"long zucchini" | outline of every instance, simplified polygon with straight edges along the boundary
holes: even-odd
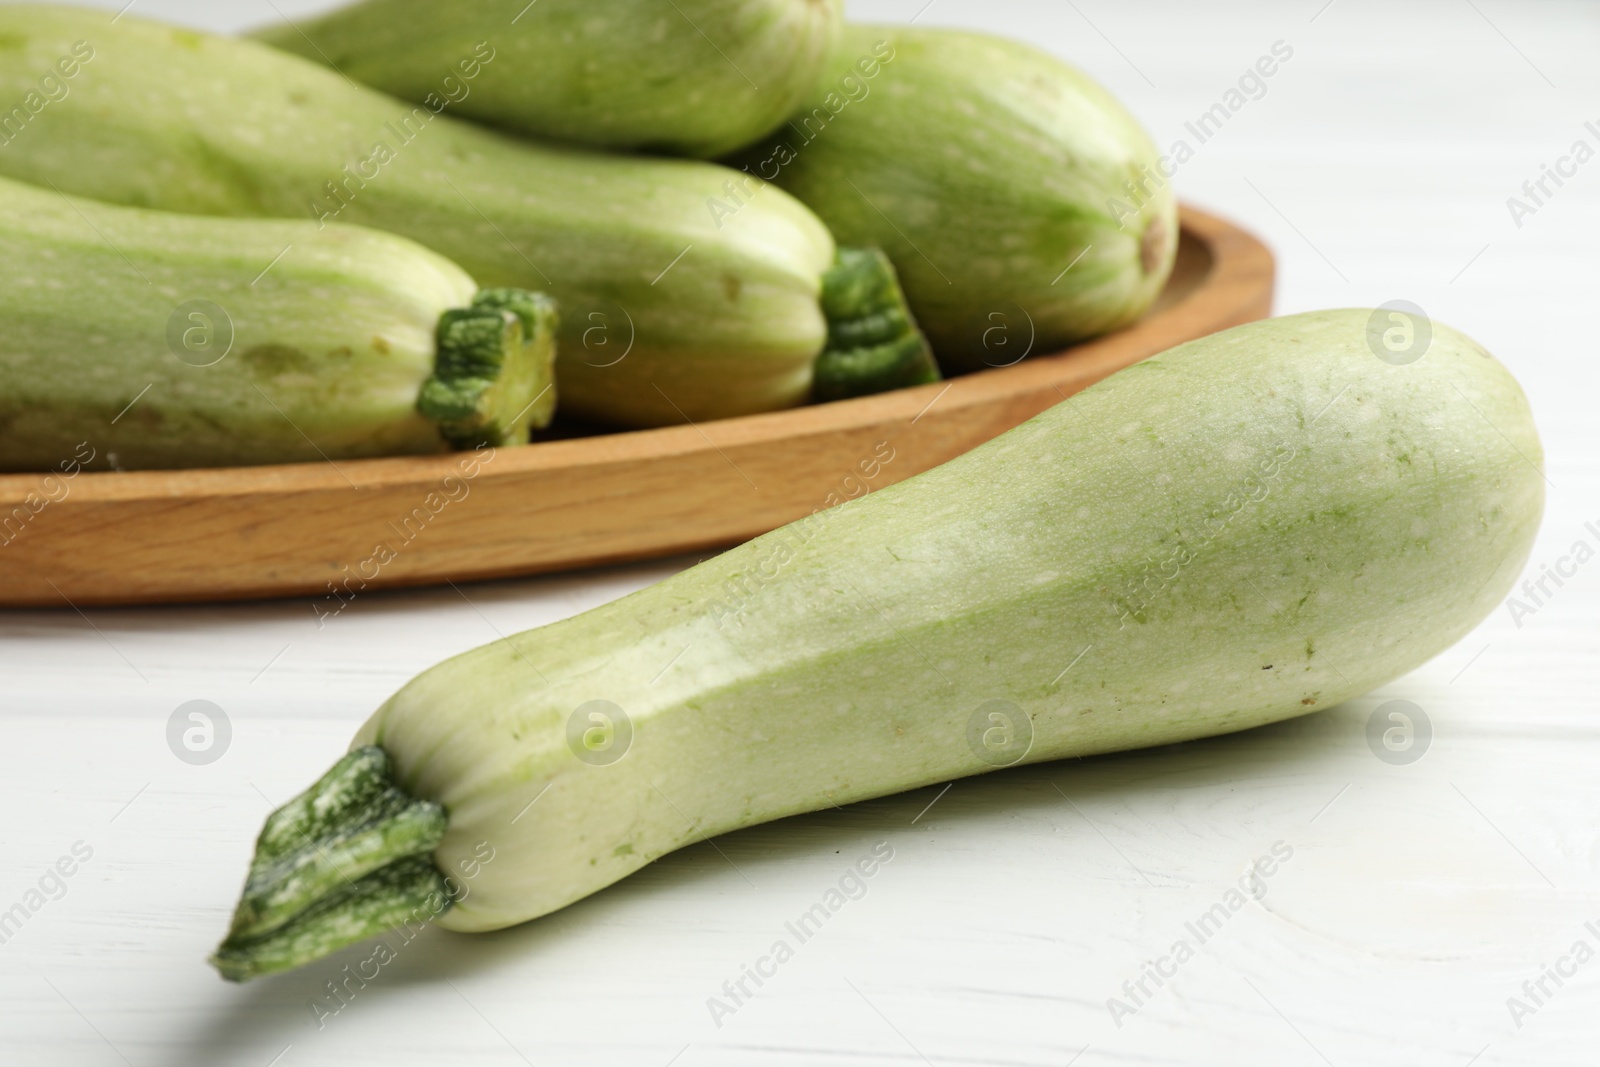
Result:
[[[859,285],[859,271],[889,269],[877,256],[858,256],[834,283],[832,236],[808,209],[777,189],[751,193],[734,216],[717,217],[707,201],[728,197],[741,175],[709,163],[634,158],[531,145],[351,84],[337,73],[256,43],[208,36],[124,15],[112,25],[96,12],[35,5],[0,6],[0,99],[21,95],[75,42],[92,41],[94,55],[71,89],[0,153],[0,174],[119,204],[216,215],[284,217],[365,224],[407,236],[454,260],[486,286],[537,289],[554,295],[563,310],[558,372],[563,412],[620,425],[665,425],[780,409],[807,401],[829,337],[866,338],[865,364],[896,363],[911,380],[936,374],[912,327],[889,339],[859,324],[882,324],[902,307],[897,283]]]
[[[1332,706],[1407,672],[1454,643],[1499,603],[1528,555],[1542,512],[1541,448],[1524,395],[1504,368],[1468,338],[1436,323],[1422,358],[1400,364],[1377,358],[1369,311],[1330,311],[1252,324],[1184,345],[1123,372],[939,469],[773,532],[635,595],[451,659],[414,679],[375,713],[331,775],[269,820],[232,928],[214,963],[234,980],[294,966],[394,924],[433,921],[456,931],[490,930],[540,916],[592,893],[675,848],[740,827],[1023,762],[1103,753],[1239,730]]]
[[[1116,99],[1086,76],[1035,47],[955,30],[849,26],[817,91],[778,133],[738,161],[751,176],[774,182],[813,208],[842,242],[882,247],[897,267],[913,312],[947,373],[1001,366],[1127,325],[1153,304],[1171,271],[1178,239],[1175,198],[1152,141]]]
[[[73,458],[84,444],[99,460],[127,468],[237,465],[430,452],[527,441],[529,425],[546,426],[553,412],[554,306],[543,295],[511,290],[482,291],[460,267],[404,238],[356,227],[299,221],[217,219],[111,206],[0,180],[0,470],[47,470]]]
[[[333,66],[356,80],[417,103],[460,96],[452,106],[461,115],[526,134],[606,147],[663,151],[708,158],[741,148],[777,127],[812,89],[838,35],[841,0],[566,0],[452,0],[366,0],[317,18],[292,23],[282,18],[254,35],[263,42]],[[497,59],[484,67],[479,45],[486,44]]]

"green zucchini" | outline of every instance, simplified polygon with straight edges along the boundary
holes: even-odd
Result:
[[[525,134],[603,147],[659,151],[709,158],[741,148],[780,125],[813,88],[840,28],[841,0],[580,0],[454,0],[365,0],[321,17],[292,23],[282,19],[254,35],[266,43],[332,66],[357,80],[416,103],[449,98],[458,114]]]
[[[773,532],[638,593],[577,616],[453,658],[415,678],[376,712],[321,790],[388,798],[345,805],[274,852],[297,806],[268,820],[263,852],[216,966],[235,979],[297,964],[417,911],[455,931],[490,930],[540,916],[592,893],[675,848],[740,827],[1023,762],[1092,755],[1245,729],[1335,705],[1411,670],[1459,639],[1499,603],[1527,558],[1543,508],[1540,443],[1523,393],[1503,367],[1467,337],[1434,323],[1424,356],[1401,366],[1375,356],[1368,310],[1311,313],[1240,327],[1171,350],[1123,372],[938,469]],[[392,850],[371,844],[394,812],[415,807]],[[467,863],[487,850],[496,858],[465,882]]]
[[[81,455],[81,448],[120,468],[151,468],[312,461],[520,443],[553,415],[554,305],[545,296],[514,290],[481,290],[456,264],[403,238],[357,227],[300,221],[217,219],[103,205],[0,178],[0,470],[48,470]]]
[[[57,57],[88,41],[93,50],[68,95],[52,104],[0,153],[0,174],[113,203],[215,215],[284,217],[370,225],[409,237],[457,262],[483,285],[541,290],[556,298],[563,312],[557,373],[563,413],[623,426],[665,425],[775,410],[806,402],[830,334],[851,335],[850,322],[878,322],[888,308],[831,298],[825,286],[837,254],[831,235],[809,210],[780,190],[739,189],[740,174],[707,162],[626,157],[525,143],[353,85],[331,70],[253,42],[213,37],[124,15],[112,25],[98,12],[35,5],[0,6],[0,98],[21,97]],[[843,289],[869,297],[900,292],[892,277],[879,286],[853,284],[852,272],[888,261],[867,257],[841,274]],[[936,373],[925,349],[898,336],[886,344],[904,360],[920,355],[922,377]],[[741,206],[726,216],[710,208],[731,198]]]
[[[1080,72],[1029,45],[956,30],[848,26],[817,92],[778,133],[737,161],[752,177],[774,182],[813,208],[843,243],[878,245],[890,254],[917,319],[947,373],[1001,366],[1130,324],[1152,305],[1171,271],[1178,238],[1175,200],[1152,141],[1116,99]]]

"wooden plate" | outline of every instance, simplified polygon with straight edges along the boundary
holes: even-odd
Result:
[[[498,451],[462,471],[463,455],[186,471],[86,473],[49,484],[41,475],[0,475],[0,606],[55,606],[305,596],[326,612],[365,589],[514,576],[709,549],[737,543],[821,508],[925,471],[1003,432],[1123,367],[1185,341],[1269,315],[1274,281],[1273,257],[1255,238],[1219,218],[1185,207],[1177,268],[1155,311],[1127,330],[1051,355],[941,383],[871,397],[719,422],[562,440]]]

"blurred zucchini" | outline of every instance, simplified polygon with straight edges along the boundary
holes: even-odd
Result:
[[[374,456],[521,443],[552,416],[555,309],[547,296],[512,290],[482,291],[457,265],[403,238],[355,227],[301,222],[218,219],[108,206],[0,179],[0,420],[0,470],[48,470],[76,456],[130,468],[222,466]]]
[[[524,0],[366,0],[317,18],[293,23],[281,20],[254,35],[261,41],[335,67],[356,80],[417,103],[460,96],[453,106],[458,114],[521,133],[610,148],[655,150],[711,158],[742,147],[777,128],[813,89],[839,33],[842,0],[541,0],[533,5]]]
[[[896,266],[912,310],[946,372],[1001,366],[1130,324],[1150,307],[1171,272],[1178,236],[1175,201],[1154,147],[1140,126],[1110,94],[1075,69],[1030,46],[954,30],[848,26],[821,86],[782,130],[735,161],[748,173],[791,192],[817,212],[843,243],[880,246]]]
[[[741,174],[711,163],[631,157],[536,145],[457,121],[442,113],[449,102],[413,106],[349,82],[338,73],[253,42],[209,36],[127,16],[110,25],[98,12],[39,5],[0,6],[0,99],[18,96],[76,42],[93,41],[94,58],[70,91],[0,153],[0,174],[119,204],[214,215],[286,217],[368,225],[407,236],[454,260],[484,285],[546,291],[558,300],[563,314],[558,369],[563,412],[618,426],[654,426],[772,411],[808,401],[830,334],[850,335],[849,322],[880,317],[887,307],[824,297],[824,278],[836,262],[834,239],[812,212],[779,189],[740,189]],[[893,282],[856,291],[892,297],[889,308],[901,305]]]

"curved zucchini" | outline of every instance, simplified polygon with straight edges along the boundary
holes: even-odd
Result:
[[[21,97],[41,69],[85,39],[95,50],[67,97],[55,102],[0,154],[0,173],[108,202],[214,215],[291,217],[364,224],[408,236],[457,262],[485,286],[545,290],[563,309],[558,368],[563,413],[624,426],[666,425],[774,410],[806,402],[831,326],[822,310],[824,277],[836,260],[832,236],[808,209],[780,190],[740,186],[740,174],[710,163],[625,157],[524,143],[353,85],[335,72],[256,43],[209,36],[124,16],[112,26],[97,12],[31,5],[0,7],[0,98]],[[833,314],[870,320],[884,309],[828,301]]]
[[[0,180],[0,470],[44,470],[81,455],[82,446],[120,468],[240,465],[428,452],[526,442],[530,425],[547,425],[553,412],[554,305],[542,295],[510,290],[482,291],[457,265],[403,238],[356,227],[297,222],[217,219],[110,206]]]
[[[602,147],[658,151],[709,158],[742,148],[779,126],[813,88],[839,32],[841,0],[576,0],[454,0],[366,0],[317,18],[293,23],[283,20],[254,34],[261,41],[334,67],[358,81],[421,104],[431,96],[462,97],[452,106],[459,115],[525,134]]]
[[[740,157],[744,170],[790,191],[819,214],[841,242],[882,247],[897,267],[911,307],[947,373],[1001,366],[1130,324],[1154,302],[1171,271],[1178,238],[1175,200],[1149,137],[1116,99],[1082,73],[1026,44],[955,30],[848,26],[817,93],[772,139]]]
[[[1435,323],[1426,355],[1402,367],[1373,356],[1367,311],[1329,311],[1252,324],[1181,346],[1121,373],[940,468],[778,530],[620,601],[445,661],[404,686],[358,732],[355,751],[320,788],[346,792],[351,779],[390,801],[352,804],[305,833],[288,856],[271,850],[296,809],[270,819],[246,897],[215,963],[231,979],[294,965],[380,929],[405,904],[458,931],[491,930],[549,913],[624,877],[659,856],[709,835],[1017,763],[1116,751],[1245,729],[1335,705],[1411,670],[1457,641],[1498,604],[1528,556],[1544,503],[1540,445],[1524,395],[1504,368],[1468,338]],[[393,849],[364,846],[407,805],[419,805]]]

